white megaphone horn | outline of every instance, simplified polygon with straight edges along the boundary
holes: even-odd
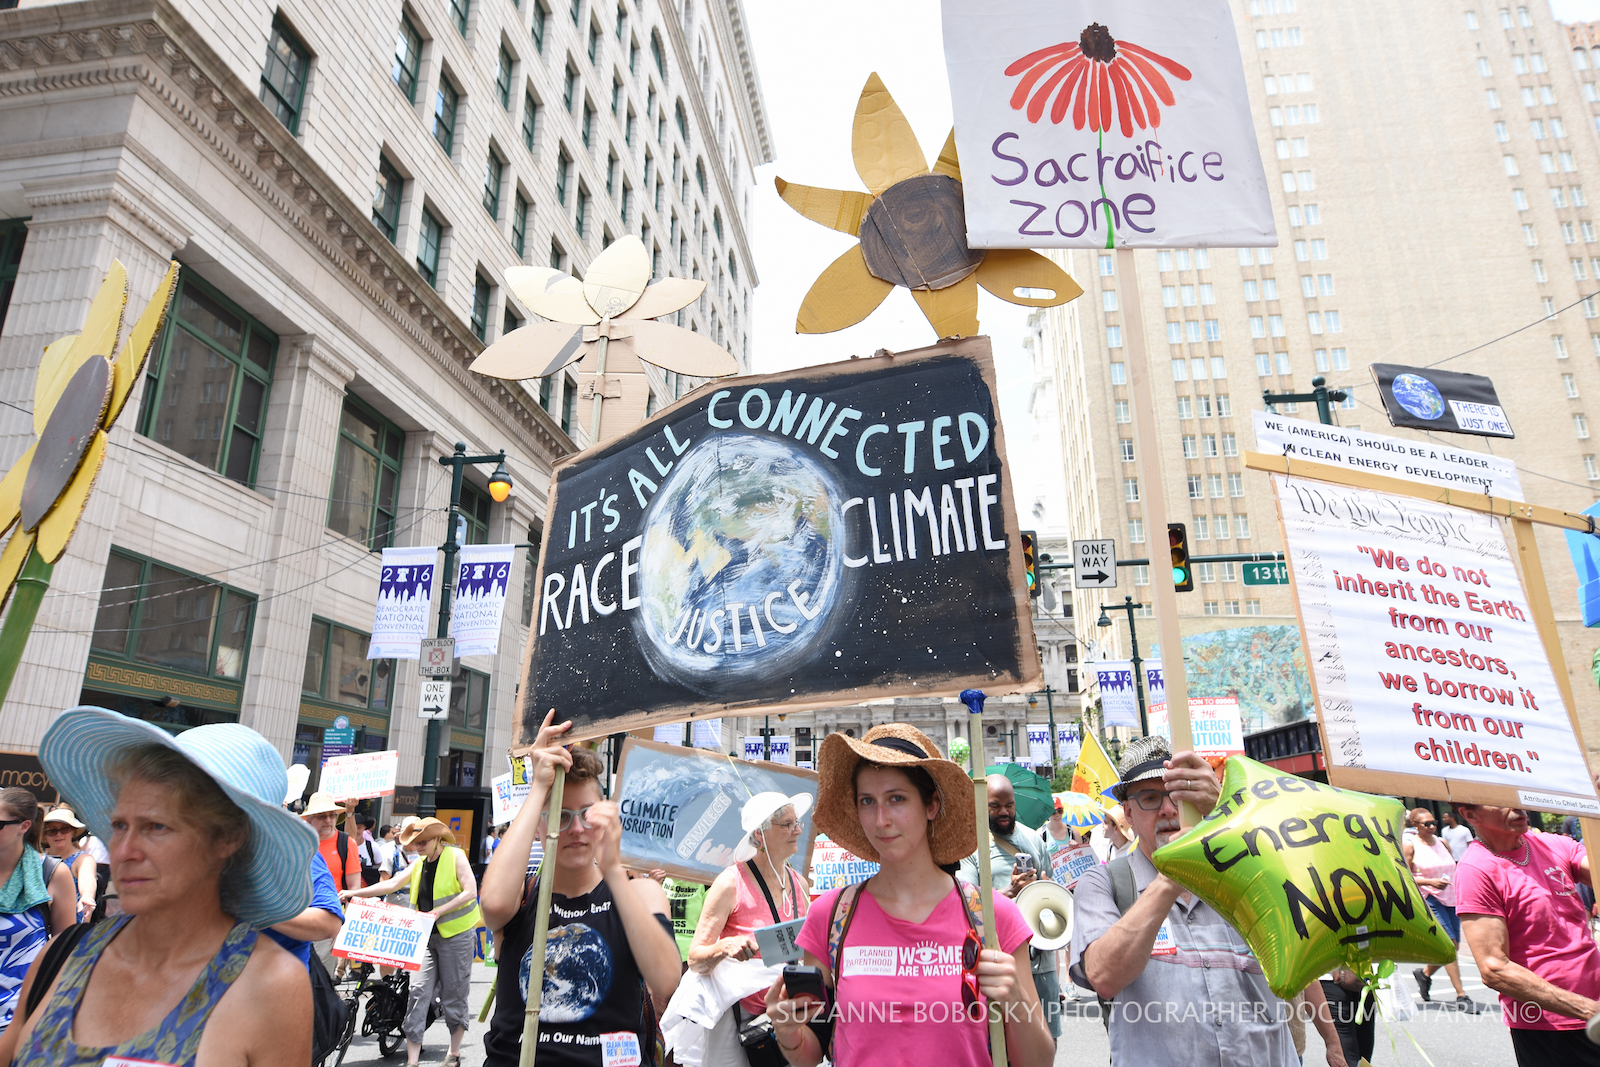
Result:
[[[1031,946],[1044,952],[1064,948],[1071,941],[1072,927],[1073,899],[1071,893],[1058,883],[1046,880],[1030,882],[1016,896],[1015,901],[1033,935]]]

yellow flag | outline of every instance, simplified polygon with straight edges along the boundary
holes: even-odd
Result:
[[[1106,754],[1092,734],[1085,732],[1074,774],[1072,786],[1073,791],[1084,793],[1107,805],[1114,803],[1112,798],[1103,793],[1118,781],[1118,776]]]

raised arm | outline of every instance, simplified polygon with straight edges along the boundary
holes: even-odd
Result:
[[[527,878],[527,869],[540,818],[546,806],[556,766],[571,768],[571,754],[560,746],[560,739],[571,727],[570,721],[554,724],[555,710],[550,709],[527,756],[530,760],[530,793],[504,834],[485,871],[479,891],[479,902],[485,924],[492,934],[498,933],[520,908]]]
[[[669,913],[668,901],[662,886],[650,879],[629,880],[620,859],[621,824],[616,801],[602,801],[589,808],[588,824],[599,838],[596,863],[614,898],[636,964],[653,996],[665,999],[675,990],[681,974],[680,961],[675,940],[662,921]]]

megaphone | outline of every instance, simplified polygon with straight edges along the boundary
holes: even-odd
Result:
[[[1015,901],[1033,935],[1031,942],[1032,948],[1048,951],[1064,947],[1071,941],[1072,927],[1073,899],[1071,893],[1058,883],[1046,880],[1038,880],[1028,884],[1016,895]]]

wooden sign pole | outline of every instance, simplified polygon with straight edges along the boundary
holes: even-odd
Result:
[[[1160,556],[1160,538],[1168,522],[1159,438],[1155,422],[1151,370],[1148,357],[1134,252],[1124,247],[1117,251],[1117,269],[1124,292],[1125,330],[1133,405],[1133,432],[1140,479],[1150,563],[1151,588],[1159,637],[1172,750],[1179,753],[1193,748],[1176,592],[1170,574],[1169,558]],[[1185,828],[1199,822],[1199,813],[1187,802],[1179,814]]]

